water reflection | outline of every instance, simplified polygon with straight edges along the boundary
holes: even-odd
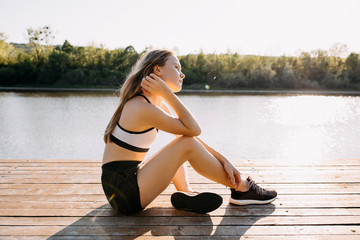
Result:
[[[201,136],[205,141],[230,159],[241,162],[245,159],[281,159],[295,161],[299,163],[339,158],[360,158],[360,150],[358,144],[360,137],[360,97],[298,96],[252,96],[248,95],[212,96],[182,95],[180,97],[194,114],[202,126],[203,132]],[[104,145],[102,138],[103,132],[118,103],[118,99],[109,93],[0,93],[0,158],[37,158],[56,159],[60,158],[71,159],[101,159]],[[161,133],[148,154],[153,154],[170,141],[172,136],[168,134]]]
[[[351,116],[352,106],[350,101],[347,101],[347,97],[338,98],[340,97],[316,96],[296,96],[294,97],[279,98],[272,101],[269,105],[269,109],[273,114],[272,116],[273,120],[281,124],[300,127],[342,123],[346,123],[348,117]]]
[[[273,123],[285,126],[289,130],[281,133],[283,137],[277,158],[288,158],[292,155],[291,159],[299,163],[309,162],[329,156],[336,156],[336,151],[345,147],[352,141],[351,133],[344,129],[350,125],[359,126],[358,120],[360,116],[359,106],[353,98],[345,97],[311,96],[295,96],[293,97],[279,98],[275,99],[268,104],[269,112],[273,113],[270,119]]]

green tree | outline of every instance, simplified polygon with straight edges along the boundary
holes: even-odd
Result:
[[[30,85],[34,83],[36,83],[36,68],[35,64],[33,60],[30,56],[26,54],[20,53],[17,57],[17,62],[13,67],[17,75],[16,78],[16,83],[19,84],[23,84]]]
[[[348,75],[350,82],[351,85],[358,89],[360,89],[360,55],[355,53],[352,53],[346,58],[345,63],[346,71]]]
[[[48,59],[48,61],[46,65],[46,69],[51,73],[51,82],[55,82],[71,68],[71,60],[68,54],[64,52],[62,52],[55,50],[50,55]]]
[[[6,43],[7,38],[4,33],[0,33],[0,66],[5,66],[14,64],[15,61],[13,53],[14,53],[14,47],[10,44]]]
[[[62,51],[69,54],[73,52],[74,48],[68,41],[69,40],[65,40],[61,48]]]

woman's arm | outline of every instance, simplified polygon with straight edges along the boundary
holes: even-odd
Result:
[[[242,190],[243,189],[247,190],[247,182],[243,180],[242,180],[240,172],[238,171],[228,159],[208,145],[198,137],[195,137],[204,147],[207,151],[215,157],[218,161],[222,163],[224,168],[228,175],[229,182],[234,185],[236,185],[236,189],[238,190]]]
[[[190,136],[196,136],[200,135],[201,129],[198,123],[191,113],[176,95],[172,92],[164,81],[159,77],[154,74],[150,74],[151,77],[148,76],[142,81],[141,86],[144,90],[152,95],[161,96],[171,107],[174,111],[176,113],[177,117],[170,116],[154,106],[150,105],[144,108],[142,112],[148,124],[157,128],[174,134]]]
[[[197,136],[201,134],[201,130],[200,126],[194,117],[191,113],[181,101],[174,93],[170,92],[163,96],[166,101],[172,108],[182,123],[187,129],[191,130],[193,136]]]
[[[239,188],[241,184],[242,180],[246,187],[246,184],[241,178],[240,172],[232,165],[230,161],[226,160],[228,159],[212,148],[203,141],[198,137],[195,137],[203,146],[207,151],[211,154],[220,162],[221,162],[224,167],[224,168],[228,175],[229,179],[229,180],[233,185],[237,185],[237,188]],[[177,173],[174,179],[178,180],[179,183],[184,184],[189,184],[187,179],[186,178],[186,172],[182,175]],[[165,112],[170,115],[172,115],[172,114],[168,106],[164,103],[161,104],[161,109]],[[175,183],[177,181],[173,181],[175,185]]]

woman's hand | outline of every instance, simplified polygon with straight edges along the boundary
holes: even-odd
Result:
[[[168,86],[161,78],[156,75],[152,73],[152,74],[149,75],[142,79],[141,87],[143,91],[150,94],[154,96],[160,96],[164,97],[167,93],[171,92],[170,88]]]
[[[241,183],[241,175],[239,171],[228,161],[224,161],[223,165],[224,169],[228,175],[229,182],[236,187],[233,188],[238,189],[240,187]]]

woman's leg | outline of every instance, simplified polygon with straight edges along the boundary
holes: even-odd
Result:
[[[138,181],[142,206],[145,207],[153,201],[171,182],[180,166],[185,162],[188,161],[195,170],[209,179],[224,185],[234,188],[235,186],[230,183],[222,164],[205,149],[195,138],[182,136],[177,138],[157,153],[138,170]]]
[[[180,166],[175,175],[172,181],[177,191],[188,192],[193,192],[189,182],[187,170],[186,166],[186,162]]]

